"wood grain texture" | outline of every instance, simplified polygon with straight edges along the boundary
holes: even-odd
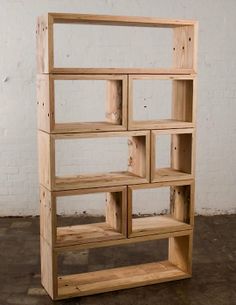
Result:
[[[153,183],[140,185],[134,185],[128,187],[128,236],[133,237],[152,234],[157,234],[174,232],[184,230],[192,229],[194,216],[193,212],[194,204],[194,180],[179,181]],[[170,215],[163,215],[144,217],[133,218],[133,207],[135,204],[134,199],[133,192],[137,190],[159,189],[164,187],[169,188],[169,192],[170,196],[169,205],[165,207],[170,210]],[[160,202],[156,202],[157,206]]]
[[[141,286],[159,283],[174,280],[187,278],[191,276],[168,261],[162,261],[162,262],[142,264],[99,271],[91,272],[83,274],[63,276],[58,276],[58,299],[76,296],[81,296],[104,292]]]
[[[184,129],[178,129],[156,130],[152,130],[151,143],[151,149],[152,153],[151,162],[151,182],[168,181],[181,180],[186,179],[190,179],[194,178],[195,164],[194,160],[195,152],[195,132],[194,128],[188,128]],[[160,136],[163,135],[171,135],[171,158],[170,167],[166,168],[158,168],[158,165],[156,165],[156,160],[155,156],[158,151],[158,144],[156,144],[156,137]]]
[[[197,23],[193,20],[169,19],[163,19],[151,17],[145,17],[127,16],[105,15],[82,14],[64,13],[54,13],[47,13],[52,18],[55,23],[82,23],[97,24],[114,25],[142,26],[140,27],[146,26],[155,27],[173,27],[173,28],[181,26],[194,25]]]
[[[52,299],[56,299],[57,297],[58,288],[57,275],[57,268],[56,255],[51,244],[50,246],[45,239],[41,236],[40,239],[40,247],[41,267],[41,282],[43,286]]]
[[[80,14],[49,13],[38,18],[36,31],[37,41],[37,71],[42,74],[37,76],[38,138],[39,160],[40,200],[41,217],[40,222],[40,240],[42,284],[53,300],[93,294],[191,277],[192,261],[192,241],[194,218],[194,210],[195,138],[197,86],[196,82],[197,62],[198,22],[190,20],[173,20],[144,17],[138,17]],[[173,29],[173,64],[167,68],[106,68],[54,67],[53,27],[55,23],[69,23],[123,26],[169,28]],[[120,136],[129,137],[129,150],[127,171],[121,172],[95,173],[91,175],[80,175],[56,177],[55,170],[55,141],[60,140]],[[80,274],[58,276],[57,263],[57,256],[63,252],[156,240],[165,238],[169,240],[169,248],[168,261],[143,264]],[[107,80],[106,117],[105,122],[71,122],[59,123],[55,122],[55,109],[54,82],[58,80],[75,80],[78,79]],[[137,79],[166,79],[172,82],[172,112],[169,120],[133,121],[133,81]],[[56,198],[58,197],[106,192],[106,222],[87,225],[81,225],[66,227],[56,227]],[[145,218],[132,219],[133,190],[155,187],[170,187],[170,215]],[[155,154],[159,152],[156,143],[156,136],[171,134],[171,163],[169,168],[157,168],[155,162]]]
[[[93,223],[89,224],[77,225],[62,227],[57,227],[57,235],[56,246],[59,247],[78,245],[82,245],[88,243],[93,243],[101,241],[126,238],[120,232],[116,230],[110,225],[106,223]]]

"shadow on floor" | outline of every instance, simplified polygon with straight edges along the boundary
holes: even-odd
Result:
[[[228,305],[236,305],[236,215],[226,215],[228,216],[196,217],[195,224],[193,260],[193,277],[190,279],[167,283],[154,285],[85,297],[78,298],[62,301],[53,302],[45,293],[40,284],[39,231],[39,218],[0,218],[0,305],[16,304],[14,305],[47,305],[51,304],[62,305],[105,305],[150,305]],[[147,262],[165,258],[167,245],[165,241],[145,242],[145,246],[137,245],[119,246],[119,256],[115,255],[118,247],[114,247],[82,251],[77,255],[70,253],[59,259],[59,266],[66,272],[80,272],[96,270],[102,268]],[[79,221],[68,218],[64,221]]]

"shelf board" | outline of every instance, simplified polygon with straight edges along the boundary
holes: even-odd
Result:
[[[103,121],[99,122],[80,122],[60,123],[56,123],[54,128],[53,133],[58,133],[77,132],[88,132],[107,131],[119,131],[126,130],[126,128],[120,124],[115,124],[108,122]]]
[[[144,217],[140,218],[136,218],[132,220],[132,232],[130,235],[130,237],[134,236],[138,236],[150,234],[165,233],[179,231],[191,229],[191,225],[185,223],[177,220],[172,217],[169,215],[160,215],[162,216]]]
[[[78,225],[62,227],[57,227],[57,238],[56,245],[60,247],[65,246],[70,246],[95,242],[125,238],[121,233],[116,231],[110,226],[105,222],[103,223],[97,223]]]
[[[96,187],[107,186],[115,186],[128,184],[132,184],[147,183],[148,181],[144,178],[127,171],[121,171],[119,172],[113,172],[96,174],[84,175],[66,176],[60,177],[56,177],[54,190],[61,190],[76,189]]]
[[[130,124],[129,129],[137,130],[150,129],[163,129],[182,128],[187,128],[194,127],[194,123],[190,122],[183,121],[171,119],[163,119],[159,120],[155,120],[139,121],[132,121]]]
[[[152,182],[170,181],[181,180],[185,180],[193,178],[193,176],[192,175],[172,168],[162,168],[156,170],[153,179],[152,177]]]
[[[79,296],[89,295],[97,293],[105,292],[135,287],[180,279],[188,278],[191,276],[168,261],[157,262],[130,266],[110,269],[86,273],[80,274],[61,276],[58,277],[58,299]]]
[[[192,69],[188,69],[180,68],[182,69],[174,68],[77,68],[64,67],[58,68],[60,67],[56,67],[51,69],[50,73],[55,74],[152,74],[159,75],[157,74],[164,75],[185,75],[196,74],[196,72]]]

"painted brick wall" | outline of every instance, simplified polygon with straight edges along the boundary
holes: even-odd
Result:
[[[196,192],[196,211],[200,214],[236,213],[236,121],[235,117],[236,109],[236,42],[234,29],[236,25],[235,13],[236,9],[236,2],[232,0],[223,1],[219,0],[181,0],[177,1],[171,0],[132,0],[128,1],[122,0],[56,0],[52,1],[40,0],[31,1],[27,0],[0,0],[0,7],[0,215],[33,215],[38,214],[38,186],[37,163],[35,78],[36,74],[35,56],[35,30],[36,16],[49,11],[151,16],[163,18],[175,18],[198,19],[200,24],[199,42],[198,114]],[[151,48],[154,39],[143,36],[148,48]],[[150,204],[145,208],[145,213],[152,213],[155,207]],[[112,51],[120,49],[108,44],[107,49]],[[95,53],[98,60],[102,58],[98,48]],[[68,48],[73,45],[69,35],[67,43]],[[90,213],[98,213],[101,210],[92,208]],[[58,46],[64,45],[59,36]],[[137,59],[133,51],[133,63]],[[73,62],[74,58],[69,54],[68,58]],[[92,108],[95,114],[98,105]],[[128,46],[122,45],[120,52]],[[122,36],[117,40],[122,43]],[[60,53],[61,59],[66,54]],[[66,212],[74,212],[73,208]],[[86,51],[91,52],[91,47]],[[144,55],[143,62],[147,59]],[[162,52],[160,56],[166,55]],[[149,49],[151,55],[152,49]]]

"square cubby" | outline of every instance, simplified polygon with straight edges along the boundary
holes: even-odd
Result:
[[[57,247],[73,246],[85,244],[95,244],[99,242],[126,238],[127,228],[127,186],[115,187],[99,188],[66,191],[50,192],[41,185],[40,190],[41,220],[40,233],[43,238]]]
[[[128,236],[131,237],[143,236],[153,234],[161,234],[187,230],[191,229],[193,224],[194,219],[194,184],[193,180],[188,180],[184,181],[180,181],[157,183],[128,186]]]
[[[38,117],[38,129],[48,132],[54,133],[87,132],[112,131],[127,130],[127,75],[56,75],[44,74],[37,77],[37,95]]]
[[[184,129],[177,129],[155,130],[151,130],[151,182],[173,181],[178,180],[192,179],[194,176],[194,166],[195,144],[195,133],[194,129],[190,128]]]
[[[191,75],[184,76],[178,75],[129,75],[129,83],[128,104],[129,102],[128,127],[131,130],[146,129],[159,129],[180,128],[193,127],[195,123],[196,85],[195,77]]]

